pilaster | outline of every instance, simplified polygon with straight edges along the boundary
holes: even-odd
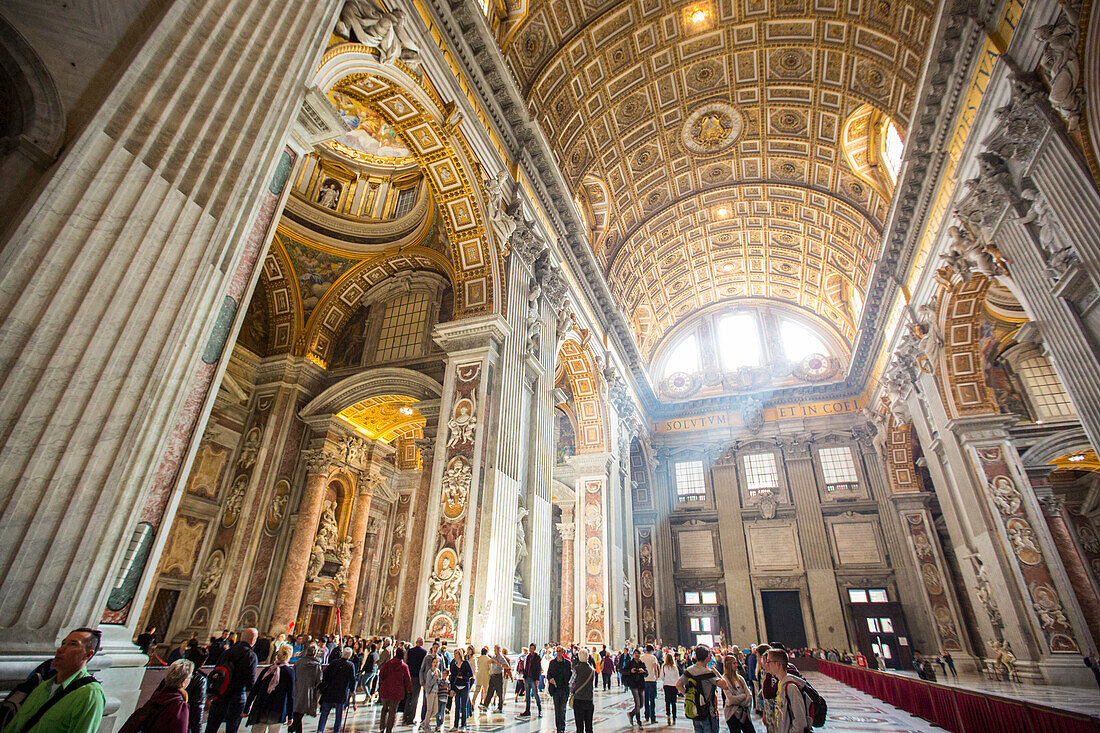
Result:
[[[820,502],[809,443],[799,439],[792,439],[784,444],[784,455],[794,506],[816,636],[816,645],[825,648],[847,648],[851,645],[847,637],[844,617],[827,537],[819,506]]]
[[[725,597],[730,626],[728,642],[744,646],[763,637],[757,623],[744,524],[737,482],[736,452],[723,452],[711,469],[720,530],[720,543],[725,589]]]

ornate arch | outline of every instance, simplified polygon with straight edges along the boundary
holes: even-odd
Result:
[[[905,493],[923,491],[924,487],[921,476],[915,469],[914,455],[912,442],[913,438],[911,422],[899,423],[890,412],[886,412],[884,459],[892,493]]]
[[[300,295],[294,277],[294,270],[283,246],[276,237],[273,241],[263,265],[261,279],[267,301],[269,329],[267,347],[269,354],[290,352],[298,341],[302,330],[302,307]]]
[[[943,376],[938,382],[944,402],[951,416],[956,417],[999,413],[999,408],[993,392],[986,383],[982,355],[982,325],[985,298],[990,285],[989,279],[980,274],[974,274],[967,282],[957,277],[943,292],[937,321],[941,324],[944,342],[936,372]]]
[[[453,110],[444,111],[445,105],[425,75],[415,79],[397,67],[381,64],[372,49],[357,43],[343,43],[329,49],[324,55],[312,83],[327,91],[337,88],[379,113],[394,129],[424,173],[439,210],[451,249],[456,317],[502,312],[506,296],[503,283],[503,255],[486,227],[485,205],[473,152],[452,122]],[[353,158],[355,151],[329,143],[339,153]]]
[[[573,395],[577,430],[576,437],[577,442],[576,449],[578,454],[587,454],[598,453],[608,450],[606,422],[600,392],[600,377],[595,368],[595,364],[589,346],[582,347],[575,339],[569,338],[562,343],[558,351],[559,370],[568,381]]]
[[[363,400],[378,396],[399,393],[421,401],[438,400],[442,393],[442,386],[434,379],[414,370],[394,367],[386,367],[367,370],[347,378],[329,387],[305,406],[300,413],[303,418],[335,414]]]
[[[379,254],[354,266],[342,275],[325,294],[314,311],[305,327],[302,345],[307,355],[322,364],[328,363],[335,338],[353,313],[368,290],[385,280],[403,271],[429,270],[440,273],[455,287],[456,277],[454,270],[444,256],[434,250],[419,245]]]

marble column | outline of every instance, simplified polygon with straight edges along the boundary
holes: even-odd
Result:
[[[852,646],[848,637],[829,545],[823,520],[819,509],[820,499],[813,467],[811,445],[800,438],[787,441],[783,446],[783,456],[786,463],[805,570],[817,646],[825,648],[848,648]]]
[[[1089,630],[1093,649],[1100,647],[1100,599],[1092,582],[1086,563],[1072,535],[1066,519],[1064,499],[1053,494],[1045,479],[1032,478],[1034,490],[1052,539]]]
[[[273,612],[271,627],[281,632],[297,622],[308,567],[320,517],[328,476],[335,466],[333,459],[323,448],[315,448],[307,457],[307,472],[280,586]]]
[[[561,536],[562,548],[562,554],[560,612],[560,644],[571,644],[574,640],[573,631],[575,627],[574,620],[574,602],[575,570],[574,559],[575,549],[574,544],[576,527],[571,511],[567,514],[563,508],[562,522],[555,525]]]
[[[346,537],[354,543],[348,569],[341,612],[348,633],[354,628],[354,612],[359,593],[359,585],[360,573],[366,551],[366,543],[367,523],[374,491],[386,479],[380,472],[371,471],[360,475],[357,495]]]

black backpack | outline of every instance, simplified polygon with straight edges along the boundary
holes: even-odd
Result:
[[[810,683],[803,678],[800,678],[803,684],[794,683],[800,690],[803,696],[808,718],[812,728],[819,728],[824,726],[827,718],[827,702],[816,690]]]
[[[226,664],[218,664],[207,676],[207,695],[215,700],[225,694],[228,690],[232,674],[231,670]]]

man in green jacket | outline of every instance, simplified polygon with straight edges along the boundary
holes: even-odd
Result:
[[[96,629],[80,628],[69,633],[57,649],[52,664],[55,674],[46,678],[31,691],[18,712],[1,733],[96,733],[101,725],[105,704],[105,697],[99,681],[83,682],[91,677],[86,668],[88,662],[98,649],[100,635]],[[46,710],[41,716],[37,715],[40,710]]]

